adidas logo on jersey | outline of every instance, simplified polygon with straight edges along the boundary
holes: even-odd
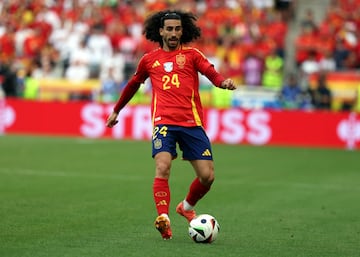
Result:
[[[202,154],[202,156],[211,156],[211,153],[209,149],[206,149]]]
[[[157,60],[152,64],[152,68],[156,68],[156,67],[160,66],[160,62]]]

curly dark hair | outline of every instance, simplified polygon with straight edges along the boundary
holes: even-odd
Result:
[[[163,40],[158,30],[164,26],[164,21],[168,15],[169,18],[180,18],[182,25],[183,29],[183,33],[181,39],[181,43],[184,44],[194,41],[201,36],[201,29],[195,23],[197,19],[195,15],[190,12],[186,12],[179,10],[164,10],[151,15],[145,20],[143,33],[148,40],[159,43],[162,48],[163,44]]]

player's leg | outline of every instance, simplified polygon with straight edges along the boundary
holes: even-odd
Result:
[[[161,152],[154,155],[155,165],[155,176],[153,184],[153,195],[158,215],[165,214],[169,214],[170,194],[170,190],[168,181],[170,173],[172,158],[171,154],[168,152]]]
[[[154,156],[155,162],[155,176],[153,184],[153,195],[156,208],[158,215],[155,221],[155,227],[160,233],[163,239],[167,240],[172,238],[172,233],[170,225],[169,211],[170,199],[170,190],[169,186],[168,179],[170,175],[171,161],[172,161],[171,154],[167,152],[160,152]]]
[[[214,167],[213,160],[193,160],[191,161],[190,161],[193,167],[198,178],[198,181],[203,185],[207,187],[210,187],[214,181],[215,177],[214,172]]]
[[[196,173],[197,177],[193,180],[191,184],[187,195],[186,196],[185,200],[178,204],[177,208],[177,212],[186,218],[189,222],[196,216],[196,212],[194,211],[194,207],[199,200],[205,196],[208,191],[209,191],[214,180],[214,170],[213,161],[209,160],[194,160],[190,161]]]
[[[176,143],[175,139],[172,134],[168,132],[168,128],[165,126],[158,126],[154,128],[153,139],[153,149],[152,151],[155,162],[155,177],[153,183],[153,195],[156,208],[158,215],[155,221],[155,227],[161,234],[164,239],[171,239],[172,233],[170,226],[169,212],[170,198],[170,190],[168,181],[170,174],[171,165],[172,159],[176,157]]]
[[[180,141],[180,148],[183,152],[183,158],[189,160],[195,170],[196,176],[191,184],[188,192],[184,200],[178,204],[176,211],[190,222],[196,215],[195,211],[193,209],[197,202],[209,191],[214,179],[214,169],[213,160],[210,141],[201,127],[186,129],[184,135]]]
[[[189,192],[186,198],[187,202],[192,206],[195,206],[198,201],[209,191],[211,186],[213,183],[215,177],[214,174],[214,168],[213,161],[211,160],[192,160],[191,163],[196,173],[197,177],[195,178],[190,186]]]

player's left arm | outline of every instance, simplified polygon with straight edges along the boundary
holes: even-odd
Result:
[[[235,90],[237,88],[234,82],[231,78],[228,78],[223,81],[222,82],[219,87],[225,89],[231,90]]]
[[[223,89],[234,90],[236,89],[236,86],[233,80],[230,78],[225,79],[221,74],[216,71],[213,65],[210,65],[206,70],[204,73],[204,74],[215,86]]]
[[[230,78],[225,79],[220,73],[216,71],[213,64],[211,64],[207,58],[198,49],[194,49],[195,54],[193,55],[196,61],[195,62],[199,71],[205,76],[217,87],[230,90],[235,90],[236,88],[234,81]]]

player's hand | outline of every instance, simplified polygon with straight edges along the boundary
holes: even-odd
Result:
[[[114,112],[108,117],[108,118],[106,122],[106,126],[110,128],[111,128],[117,124],[118,123],[117,116],[118,118],[118,113]]]
[[[229,79],[226,79],[222,82],[220,87],[224,89],[233,90],[237,89],[236,88],[234,81],[232,79],[228,78]]]

